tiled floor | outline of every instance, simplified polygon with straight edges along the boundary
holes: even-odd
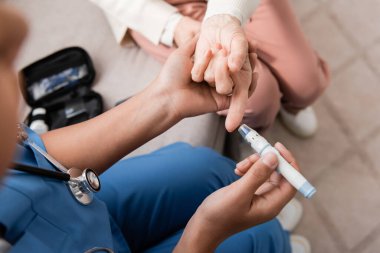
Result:
[[[318,193],[313,200],[301,200],[304,206],[305,214],[296,232],[305,236],[311,241],[313,252],[318,253],[342,252],[355,253],[361,252],[372,253],[380,252],[380,103],[380,0],[349,1],[345,0],[293,0],[295,9],[305,32],[318,52],[329,62],[332,70],[332,85],[315,106],[320,122],[320,128],[318,134],[310,140],[300,140],[291,136],[278,121],[269,134],[270,140],[283,142],[296,154],[305,173],[318,188]]]

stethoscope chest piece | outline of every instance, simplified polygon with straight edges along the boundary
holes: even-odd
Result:
[[[61,172],[66,178],[62,176],[59,177],[62,181],[62,177],[66,181],[69,189],[72,193],[75,199],[83,205],[87,205],[91,203],[93,199],[93,193],[99,191],[101,186],[99,177],[93,170],[89,169],[82,170],[74,168],[68,169],[61,164],[45,151],[28,138],[28,134],[25,130],[25,126],[22,124],[18,124],[18,131],[17,138],[20,143],[27,143],[32,148],[44,157]],[[33,170],[33,174],[50,174],[47,172],[41,172],[41,169],[37,168],[29,168],[28,171]],[[67,173],[71,177],[67,178]],[[39,170],[39,173],[35,172]],[[52,177],[52,175],[49,176]]]
[[[68,182],[68,186],[73,195],[77,201],[84,205],[87,205],[91,203],[93,199],[93,193],[99,191],[101,187],[99,178],[94,171],[90,169],[81,170],[74,168],[72,168],[67,171],[71,178]]]

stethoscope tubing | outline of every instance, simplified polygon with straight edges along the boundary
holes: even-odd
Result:
[[[66,173],[58,172],[45,169],[29,165],[18,163],[13,163],[11,167],[11,169],[28,173],[32,174],[46,177],[59,180],[65,181],[69,181],[70,179],[70,175]]]
[[[35,150],[54,166],[58,170],[62,172],[60,172],[47,170],[45,169],[27,165],[25,164],[14,164],[13,169],[18,170],[36,175],[43,176],[60,180],[67,181],[67,185],[76,200],[82,204],[87,205],[91,203],[93,199],[93,193],[100,191],[100,181],[98,176],[95,171],[89,168],[83,170],[79,170],[75,168],[68,169],[61,164],[31,140],[29,138],[27,131],[25,131],[25,127],[22,123],[18,125],[19,130],[17,138],[23,144],[29,144],[29,147]]]

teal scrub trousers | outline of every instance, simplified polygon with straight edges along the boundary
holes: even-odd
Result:
[[[234,172],[235,162],[219,154],[208,148],[200,147],[193,147],[184,143],[175,143],[175,144],[162,148],[150,154],[119,161],[101,176],[102,190],[96,195],[105,202],[111,215],[120,228],[132,252],[167,253],[172,251],[179,240],[187,223],[198,207],[208,195],[238,179]],[[275,219],[243,231],[225,240],[217,249],[217,253],[290,253],[289,233],[283,230],[279,222]]]

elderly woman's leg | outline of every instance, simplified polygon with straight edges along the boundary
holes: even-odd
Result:
[[[252,16],[250,21],[246,26],[246,32],[248,40],[257,48],[259,58],[268,65],[276,79],[278,80],[282,94],[282,104],[286,109],[296,111],[304,108],[312,104],[322,93],[329,83],[329,72],[326,64],[315,52],[305,37],[295,16],[288,0],[276,1],[278,0],[262,0],[260,4]]]

